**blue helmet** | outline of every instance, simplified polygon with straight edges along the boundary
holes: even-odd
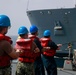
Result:
[[[21,26],[18,30],[18,33],[19,35],[24,34],[28,34],[28,31],[26,27],[25,26]]]
[[[43,34],[43,36],[50,36],[51,34],[50,30],[45,30]]]
[[[8,27],[11,26],[10,20],[8,16],[4,15],[0,15],[0,26]]]
[[[34,33],[38,31],[38,28],[34,25],[33,24],[30,28],[30,33]]]

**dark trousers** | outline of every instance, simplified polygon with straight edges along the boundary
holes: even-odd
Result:
[[[43,62],[41,56],[39,58],[38,56],[34,63],[35,73],[35,75],[45,75],[45,72]]]
[[[54,59],[54,57],[49,57],[42,55],[43,62],[47,72],[47,75],[57,75],[57,67],[56,63]]]

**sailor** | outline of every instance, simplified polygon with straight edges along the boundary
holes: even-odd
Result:
[[[56,63],[54,59],[54,55],[56,54],[56,50],[60,48],[52,41],[52,40],[50,36],[51,36],[51,34],[50,30],[45,30],[43,36],[45,36],[40,39],[42,47],[43,46],[44,47],[48,47],[49,45],[50,49],[48,50],[47,48],[47,50],[43,52],[42,56],[43,62],[47,72],[47,75],[57,75],[57,67]]]
[[[0,17],[0,75],[11,75],[11,60],[14,59],[18,58],[18,57],[20,53],[18,50],[16,53],[15,49],[11,46],[12,42],[11,38],[8,36],[6,36],[6,32],[7,33],[9,28],[11,25],[10,20],[8,16],[4,15],[1,14]]]
[[[48,46],[47,48],[43,48],[41,45],[40,41],[38,37],[38,29],[35,25],[31,25],[30,29],[30,33],[32,34],[29,34],[29,38],[31,38],[35,43],[40,50],[40,51],[41,52],[37,53],[37,57],[34,63],[35,73],[35,75],[45,75],[45,72],[43,62],[41,57],[41,53],[47,49],[48,48],[49,50]]]
[[[16,75],[35,75],[34,72],[34,62],[36,57],[36,53],[40,51],[37,47],[35,43],[30,39],[28,37],[28,31],[26,27],[25,26],[21,26],[18,30],[19,37],[18,38],[16,42],[15,48],[18,49],[22,50],[24,52],[19,56],[18,60],[16,72]]]

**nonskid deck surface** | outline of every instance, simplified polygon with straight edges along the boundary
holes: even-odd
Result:
[[[62,68],[57,68],[58,72],[58,75],[76,75],[76,71],[69,70],[65,70]],[[16,63],[18,62],[13,62],[12,65],[12,75],[15,75],[16,67]],[[45,70],[46,75],[47,75],[46,71]]]
[[[58,75],[76,75],[76,71],[69,70],[65,70],[62,68],[57,68],[58,72]]]

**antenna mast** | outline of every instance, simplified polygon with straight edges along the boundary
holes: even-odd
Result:
[[[28,10],[29,2],[29,0],[27,0],[27,5],[26,10]]]
[[[76,7],[76,0],[75,1],[75,9]]]

